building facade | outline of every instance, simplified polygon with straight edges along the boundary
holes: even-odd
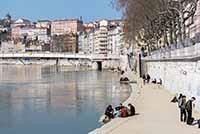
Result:
[[[83,26],[83,22],[77,19],[73,19],[69,20],[56,20],[51,22],[51,33],[52,37],[54,35],[63,35],[67,33],[74,32],[72,33],[77,33],[77,32],[82,30]]]
[[[51,21],[47,20],[38,20],[35,26],[37,27],[35,28],[43,28],[50,29],[51,27]]]
[[[84,32],[79,33],[78,35],[79,53],[89,54],[93,54],[94,52],[94,43],[95,45],[94,40],[94,29],[89,29],[91,30],[88,30]]]
[[[24,27],[32,25],[31,21],[30,21],[26,19],[19,19],[15,21],[11,24],[11,28],[18,27]]]
[[[108,45],[108,22],[107,20],[103,20],[99,22],[99,27],[95,29],[94,36],[94,53],[96,54],[100,54],[107,55],[108,53],[108,47],[107,49]]]
[[[51,51],[54,52],[63,52],[74,53],[78,53],[78,35],[71,32],[72,33],[68,33],[63,35],[54,35],[52,38],[53,43],[52,44]]]
[[[47,43],[48,42],[50,41],[50,36],[47,28],[37,28],[33,26],[29,26],[25,27],[18,26],[13,28],[12,29],[12,38],[15,39],[23,39],[25,38],[29,40],[36,40]]]
[[[79,33],[79,44],[80,52],[87,54],[100,54],[104,55],[111,54],[120,55],[121,51],[121,48],[124,46],[125,42],[123,36],[124,35],[123,30],[122,21],[113,21],[103,20],[97,22],[85,24],[84,27],[84,32]]]
[[[120,26],[115,26],[109,30],[108,35],[108,52],[109,54],[120,55],[121,53],[121,51],[125,43],[123,35],[123,28]]]

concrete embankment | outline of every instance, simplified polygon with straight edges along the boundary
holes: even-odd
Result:
[[[116,118],[114,119],[110,122],[104,125],[100,128],[98,128],[88,134],[106,134],[112,130],[116,129],[117,128],[132,118]],[[135,103],[140,94],[140,89],[141,88],[137,87],[141,85],[133,83],[131,85],[130,83],[132,90],[132,92],[130,96],[123,104],[127,106],[128,104],[129,103],[135,104],[134,103],[134,101]]]
[[[173,95],[171,94],[166,90],[165,90],[157,85],[145,85],[138,90],[139,92],[138,96],[136,100],[131,97],[135,97],[132,95],[127,102],[131,102],[132,103],[136,106],[136,110],[138,114],[137,116],[126,118],[118,118],[113,120],[109,123],[103,126],[103,127],[92,132],[89,134],[134,134],[132,133],[139,134],[176,134],[198,134],[200,133],[200,129],[197,128],[197,126],[189,126],[184,123],[179,122],[179,109],[177,108],[177,104],[170,103],[171,98],[172,100]],[[194,116],[196,120],[200,117],[199,113],[194,112]]]

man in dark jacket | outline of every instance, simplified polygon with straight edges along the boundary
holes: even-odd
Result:
[[[187,101],[186,105],[185,109],[186,107],[187,115],[188,115],[187,119],[187,123],[188,125],[192,125],[192,124],[194,120],[192,116],[193,104],[193,103],[196,99],[197,98],[193,97],[191,99]]]
[[[112,105],[110,105],[106,108],[105,115],[109,117],[109,119],[115,118],[114,117],[114,108],[113,110]]]

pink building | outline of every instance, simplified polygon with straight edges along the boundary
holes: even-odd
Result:
[[[70,32],[77,33],[77,32],[82,30],[83,29],[83,25],[82,21],[81,21],[77,19],[72,19],[70,20],[58,20],[52,21],[51,26],[51,35],[62,35]]]
[[[17,39],[22,39],[26,36],[27,39],[34,40],[37,38],[39,41],[48,42],[49,42],[50,38],[48,33],[49,33],[47,28],[37,28],[33,26],[28,26],[24,27],[22,26],[18,26],[13,28],[12,29],[12,33],[11,31],[12,37],[12,39],[16,40]]]
[[[21,27],[19,26],[15,27],[13,27],[11,33],[12,38],[15,39],[20,38],[21,34]]]

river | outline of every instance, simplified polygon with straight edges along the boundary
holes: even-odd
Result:
[[[111,104],[115,106],[124,101],[129,97],[132,88],[128,85],[119,85],[119,74],[106,71],[99,72],[97,71],[90,71],[86,69],[79,69],[78,71],[72,68],[49,66],[47,67],[31,65],[27,66],[5,65],[1,65],[0,68],[0,133],[5,134],[85,134],[94,129],[102,125],[98,122],[99,117],[103,114],[105,109],[108,104]]]

